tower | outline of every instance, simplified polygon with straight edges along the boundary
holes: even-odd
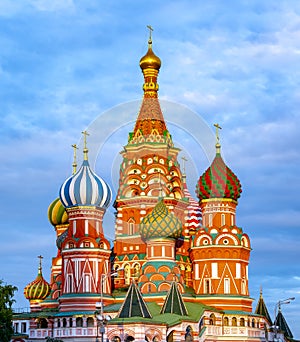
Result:
[[[174,146],[171,136],[167,128],[160,106],[158,98],[158,84],[157,80],[161,62],[152,49],[151,26],[150,35],[148,42],[148,52],[140,59],[140,65],[144,78],[143,90],[144,94],[133,132],[129,134],[128,142],[121,154],[123,158],[120,169],[119,187],[115,203],[116,213],[116,221],[114,251],[115,255],[114,264],[115,269],[124,268],[123,275],[115,284],[116,288],[129,286],[131,278],[139,279],[146,255],[146,243],[141,237],[139,228],[142,221],[153,209],[156,205],[160,196],[164,198],[164,203],[170,212],[174,213],[184,226],[186,209],[189,201],[185,197],[180,167],[177,157],[180,150]],[[176,247],[186,244],[185,252],[187,256],[188,240],[182,239],[177,241]],[[186,234],[182,227],[180,234],[183,238]]]
[[[236,211],[237,201],[242,191],[240,181],[223,160],[220,152],[221,146],[219,140],[218,130],[220,126],[216,124],[216,155],[211,165],[199,179],[196,190],[202,213],[203,225],[193,237],[191,252],[191,258],[193,262],[194,274],[194,287],[196,294],[201,296],[201,302],[220,309],[250,311],[252,311],[252,300],[249,296],[248,285],[248,266],[251,248],[249,237],[245,234],[241,228],[236,225]]]
[[[59,309],[62,311],[69,311],[73,309],[95,310],[95,303],[99,301],[99,294],[102,290],[104,294],[111,295],[111,280],[109,276],[104,278],[101,274],[110,274],[111,268],[109,261],[111,253],[109,241],[105,238],[102,225],[103,216],[111,200],[111,190],[104,180],[98,176],[91,170],[88,160],[88,151],[86,141],[87,133],[85,130],[84,135],[83,163],[77,172],[76,172],[63,183],[60,189],[60,199],[67,211],[69,222],[69,227],[59,238],[57,243],[60,250],[62,261],[62,277],[61,294],[59,298]]]

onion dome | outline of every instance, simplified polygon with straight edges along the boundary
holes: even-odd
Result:
[[[60,225],[68,223],[68,215],[59,197],[51,203],[48,209],[48,218],[51,224],[54,226]]]
[[[85,138],[84,147],[84,159],[82,164],[78,171],[76,172],[63,183],[60,189],[59,193],[61,202],[65,207],[80,206],[95,206],[103,208],[107,208],[111,202],[112,194],[111,190],[107,183],[101,178],[93,172],[89,165],[87,154],[88,150],[86,147],[86,140]],[[87,132],[83,132],[86,138]]]
[[[239,198],[242,191],[240,182],[236,175],[232,171],[225,163],[221,157],[220,148],[219,138],[217,133],[216,155],[211,165],[203,174],[199,179],[196,188],[196,193],[200,201],[204,199],[217,198],[225,198],[232,199],[236,201]],[[216,123],[216,129],[220,128]]]
[[[38,300],[42,301],[43,300],[50,294],[51,288],[49,283],[43,278],[42,273],[42,269],[41,262],[42,256],[39,256],[40,260],[39,268],[38,270],[38,274],[35,280],[30,283],[25,287],[24,292],[25,298],[31,301],[34,300]]]
[[[142,70],[142,71],[146,69],[154,69],[159,70],[161,66],[161,61],[159,57],[155,55],[152,49],[152,43],[151,34],[150,37],[148,41],[148,50],[146,54],[140,59],[140,66]]]
[[[171,214],[161,198],[152,211],[146,216],[143,219],[140,226],[140,233],[143,239],[147,240],[153,238],[173,238],[175,239],[181,237],[182,224],[180,220],[172,213]]]

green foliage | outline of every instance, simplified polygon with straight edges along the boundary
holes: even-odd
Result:
[[[10,285],[5,285],[1,279],[0,281],[0,341],[3,342],[9,342],[11,338],[11,336],[13,332],[12,321],[13,313],[12,308],[12,304],[16,301],[13,299],[14,293],[14,292],[18,290],[17,287]]]
[[[62,342],[64,341],[59,339],[53,338],[52,338],[48,336],[49,337],[44,338],[46,339],[46,342]]]

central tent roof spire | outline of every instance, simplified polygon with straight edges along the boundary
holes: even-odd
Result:
[[[141,135],[145,137],[145,138],[150,136],[157,135],[162,137],[167,135],[168,133],[167,129],[158,99],[158,92],[159,86],[157,81],[159,72],[161,65],[161,61],[159,57],[155,55],[152,49],[152,34],[153,30],[152,26],[148,25],[149,32],[148,47],[147,53],[140,59],[140,65],[144,78],[143,90],[144,94],[142,104],[138,114],[133,134],[130,136],[133,138]]]

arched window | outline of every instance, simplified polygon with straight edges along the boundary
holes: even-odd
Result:
[[[215,325],[215,315],[213,314],[211,314],[209,320],[209,324],[211,325]]]
[[[39,328],[43,329],[48,328],[48,322],[45,318],[41,318],[38,325],[39,325]]]
[[[252,318],[252,327],[255,328],[255,323],[256,323],[254,318],[253,320]]]
[[[73,279],[72,274],[69,274],[67,277],[67,290],[69,293],[73,292]]]
[[[246,284],[245,280],[242,280],[241,285],[241,292],[244,296],[246,293]]]
[[[59,318],[57,321],[57,327],[60,328],[61,327],[61,323]]]
[[[63,318],[63,326],[64,328],[67,327],[67,322],[66,318]]]
[[[121,341],[120,337],[116,336],[114,336],[111,341],[112,342],[121,342]]]
[[[224,294],[229,294],[230,292],[230,280],[229,278],[225,278],[224,281]]]
[[[211,214],[209,214],[209,226],[210,228],[213,224],[213,215]]]
[[[221,214],[221,226],[224,226],[225,224],[225,214]]]
[[[185,342],[189,342],[193,341],[193,331],[191,326],[189,326],[191,325],[187,326],[185,336]]]
[[[223,321],[224,323],[223,322],[224,326],[229,326],[229,318],[228,317],[224,317]]]
[[[130,268],[129,264],[126,264],[124,268],[124,274],[125,280],[125,284],[129,285],[130,283]]]
[[[94,327],[94,318],[92,317],[88,317],[87,320],[87,327]]]
[[[209,279],[205,279],[204,286],[204,292],[205,294],[209,294],[210,292],[210,281]]]
[[[76,320],[76,327],[82,327],[83,325],[83,321],[82,317],[77,317]]]
[[[69,320],[69,327],[72,327],[73,325],[73,319],[71,317]]]
[[[134,267],[134,275],[132,276],[136,277],[139,277],[140,273],[140,265],[139,264],[135,264]]]
[[[91,280],[90,274],[85,274],[84,277],[84,288],[85,286],[84,291],[87,292],[91,292],[91,285],[90,278]]]
[[[233,326],[237,326],[237,318],[235,317],[233,317],[231,321],[231,325]]]
[[[244,318],[240,318],[240,326],[243,326],[244,328],[245,324],[245,319]]]
[[[130,342],[135,340],[134,337],[130,336],[127,336],[125,340],[125,342]]]

